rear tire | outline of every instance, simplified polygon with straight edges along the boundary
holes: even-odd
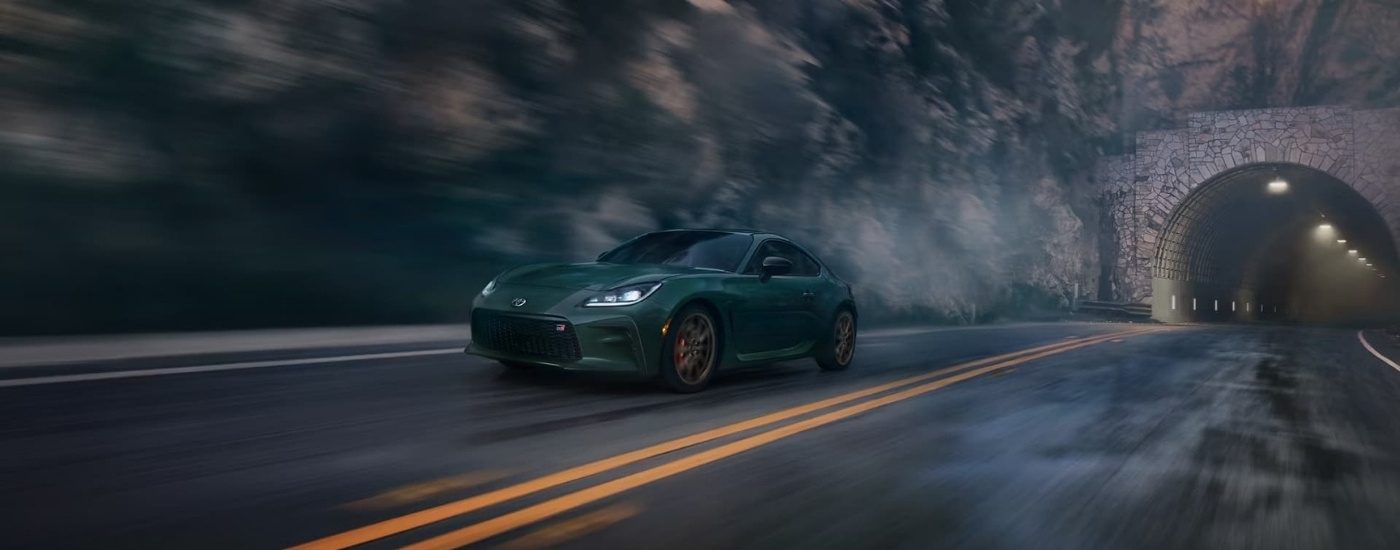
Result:
[[[825,371],[838,371],[845,370],[853,360],[855,351],[856,333],[856,322],[853,313],[846,308],[838,311],[830,333],[831,339],[823,344],[815,359],[821,369]]]
[[[679,393],[694,393],[702,390],[708,385],[720,361],[721,335],[716,321],[706,308],[692,304],[682,309],[673,319],[669,333],[664,337],[660,367],[660,381],[668,390]]]

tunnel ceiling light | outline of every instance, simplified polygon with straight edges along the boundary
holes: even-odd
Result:
[[[1287,192],[1289,188],[1289,184],[1283,179],[1275,179],[1267,184],[1267,189],[1270,194],[1279,194]]]
[[[1333,229],[1332,225],[1328,223],[1323,223],[1318,226],[1319,231],[1320,230],[1325,231],[1329,231]]]
[[[1346,244],[1348,240],[1344,239],[1339,239],[1336,241],[1340,244]]]
[[[1361,257],[1357,259],[1362,262],[1366,262],[1367,259],[1363,257]]]
[[[1350,249],[1352,250],[1348,250],[1348,254],[1358,254],[1358,250],[1354,249]]]

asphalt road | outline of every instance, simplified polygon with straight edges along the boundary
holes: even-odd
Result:
[[[1365,349],[1354,330],[1280,327],[1165,327],[1102,323],[884,331],[862,335],[851,371],[822,374],[807,360],[726,375],[704,394],[675,396],[641,383],[544,372],[516,372],[445,350],[456,343],[259,352],[0,370],[0,547],[185,549],[334,548],[386,548],[627,549],[930,548],[953,549],[1400,549],[1400,372]],[[260,363],[258,367],[160,374],[160,370],[229,363]],[[1367,334],[1378,351],[1400,361],[1400,351],[1377,334]],[[149,370],[142,376],[87,379],[85,375]],[[325,359],[313,364],[281,364],[296,357]]]

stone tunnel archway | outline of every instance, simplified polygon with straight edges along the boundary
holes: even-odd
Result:
[[[1101,203],[1105,218],[1103,272],[1099,300],[1152,304],[1155,318],[1171,321],[1203,318],[1182,311],[1215,311],[1215,295],[1234,295],[1235,313],[1258,306],[1255,293],[1275,301],[1306,286],[1300,283],[1289,289],[1276,284],[1289,264],[1306,258],[1296,246],[1309,226],[1315,229],[1327,213],[1349,220],[1342,231],[1364,236],[1385,260],[1376,267],[1394,270],[1395,244],[1400,242],[1400,109],[1359,110],[1338,106],[1191,113],[1184,128],[1143,132],[1133,135],[1129,154],[1103,159],[1095,175],[1103,194]],[[1254,203],[1248,199],[1266,197],[1259,187],[1275,176],[1293,180],[1290,192],[1272,202]],[[1266,311],[1224,318],[1256,319],[1273,310]],[[1209,286],[1210,304],[1201,303],[1201,292]],[[1298,212],[1310,209],[1316,217],[1309,222]],[[1195,310],[1186,291],[1196,296]],[[1384,280],[1393,285],[1398,275]]]
[[[1334,175],[1295,163],[1253,163],[1226,170],[1203,183],[1177,204],[1161,230],[1151,265],[1153,318],[1169,322],[1216,320],[1301,320],[1328,322],[1380,316],[1388,304],[1376,298],[1387,295],[1388,282],[1382,274],[1396,272],[1400,262],[1391,228],[1373,202]]]

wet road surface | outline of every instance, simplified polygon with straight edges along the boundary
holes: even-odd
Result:
[[[0,387],[0,507],[6,548],[281,548],[310,543],[309,548],[754,548],[1144,549],[1149,548],[1400,548],[1400,386],[1400,373],[1365,349],[1354,330],[1280,327],[1160,327],[1102,323],[893,330],[862,334],[855,366],[843,373],[820,373],[809,360],[727,374],[704,394],[665,394],[649,384],[548,372],[517,372],[455,353],[410,354],[460,343],[303,350],[0,370],[0,381],[221,363],[393,354],[385,357],[232,370]],[[1379,334],[1367,333],[1376,351],[1400,360],[1400,350]]]

